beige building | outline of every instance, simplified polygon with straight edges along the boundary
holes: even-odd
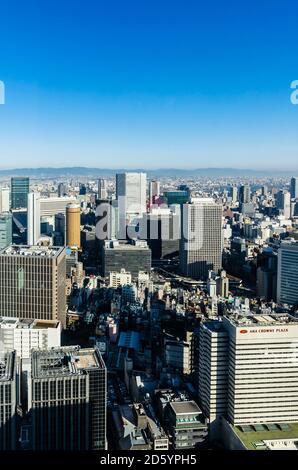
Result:
[[[236,314],[219,320],[203,322],[200,327],[199,350],[199,395],[203,410],[211,423],[222,416],[226,417],[233,426],[248,425],[258,423],[285,423],[298,422],[298,403],[297,399],[298,381],[298,319],[287,314],[264,314],[257,315],[248,315]]]
[[[7,317],[14,317],[22,319],[55,320],[59,320],[64,328],[66,323],[66,306],[65,283],[66,276],[65,259],[65,248],[61,247],[21,246],[12,245],[7,248],[0,251],[0,316]]]
[[[69,204],[66,208],[66,246],[78,248],[81,246],[80,233],[80,206],[77,204]]]
[[[180,247],[180,269],[182,274],[195,279],[206,280],[208,277],[208,272],[211,270],[217,274],[222,266],[223,232],[222,225],[222,205],[218,204],[211,198],[193,198],[190,204],[184,204],[182,210],[182,217]]]

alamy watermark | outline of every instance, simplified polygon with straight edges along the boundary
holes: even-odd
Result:
[[[0,105],[6,104],[5,103],[5,86],[4,82],[0,80]]]
[[[95,232],[97,240],[108,240],[114,238],[121,240],[145,240],[149,238],[153,240],[173,241],[182,239],[189,250],[203,247],[205,226],[207,217],[203,206],[199,206],[191,209],[196,211],[194,214],[189,214],[189,207],[184,205],[180,207],[176,205],[168,207],[167,205],[157,206],[151,206],[158,212],[150,214],[145,213],[138,204],[128,204],[125,197],[120,196],[117,201],[117,205],[113,205],[108,202],[103,202],[98,205],[96,209],[96,227]],[[191,216],[191,221],[187,219]]]
[[[294,105],[298,105],[298,80],[293,80],[291,84],[291,89],[293,90],[290,97],[291,103]]]

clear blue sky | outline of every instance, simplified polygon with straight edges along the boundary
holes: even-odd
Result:
[[[56,166],[77,165],[104,167],[145,167],[149,168],[227,166],[250,168],[270,168],[298,169],[298,107],[290,103],[290,83],[298,77],[298,4],[296,0],[217,0],[213,1],[123,0],[50,0],[2,0],[0,10],[0,79],[6,84],[6,104],[0,107],[0,167]]]

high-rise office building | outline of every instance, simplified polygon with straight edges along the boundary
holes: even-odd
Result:
[[[36,192],[32,192],[28,194],[27,222],[27,245],[36,245],[40,237],[41,229],[40,231],[41,226],[40,207],[40,193]]]
[[[281,245],[278,251],[278,262],[277,285],[277,301],[281,303],[285,303],[293,305],[298,305],[298,241],[284,241]]]
[[[291,198],[296,199],[298,199],[298,177],[293,177],[291,180],[291,188],[290,190],[291,194]]]
[[[58,197],[63,197],[67,195],[67,192],[65,183],[62,182],[58,184]]]
[[[251,193],[250,186],[248,185],[244,185],[239,188],[239,199],[241,204],[247,204],[251,202]]]
[[[199,397],[201,406],[203,411],[208,418],[211,424],[211,434],[213,434],[214,424],[218,424],[221,417],[226,415],[227,411],[228,391],[228,366],[229,340],[227,332],[224,328],[222,321],[207,321],[201,323],[198,334],[199,338],[197,355],[195,357],[196,362],[195,367],[197,369]]]
[[[80,221],[80,204],[69,204],[66,208],[66,245],[70,247],[80,248],[81,244]]]
[[[208,272],[211,270],[218,273],[222,266],[222,206],[215,203],[213,199],[209,198],[198,198],[192,200],[191,204],[184,204],[182,210],[182,215],[180,247],[180,270],[186,276],[197,279],[206,280],[208,277]]]
[[[189,188],[186,186],[180,186],[178,189],[166,191],[163,194],[164,198],[166,202],[169,206],[179,204],[185,204],[189,202],[190,200],[190,193],[191,195]]]
[[[55,220],[54,224],[55,230],[53,235],[54,241],[54,246],[63,246],[65,243],[65,233],[66,227],[65,220],[66,216],[62,213],[57,213],[55,216]]]
[[[286,217],[287,219],[291,217],[291,195],[288,191],[280,190],[276,195],[276,206],[280,213]]]
[[[296,399],[298,383],[298,319],[286,314],[273,314],[247,315],[237,314],[233,316],[223,317],[222,321],[208,321],[200,326],[199,349],[199,395],[203,410],[209,419],[212,426],[216,419],[222,416],[226,417],[232,425],[246,425],[256,423],[285,423],[298,421],[298,403]]]
[[[0,213],[0,249],[2,249],[6,247],[12,243],[12,214],[8,212],[6,213]]]
[[[65,260],[65,249],[56,247],[28,246],[13,245],[0,251],[0,316],[32,319],[51,320],[59,320],[64,327],[66,323],[66,307],[65,284],[66,273]]]
[[[235,186],[231,186],[229,189],[229,197],[231,198],[232,202],[232,203],[236,203],[238,199],[238,188]]]
[[[122,268],[131,273],[132,278],[137,278],[140,271],[150,273],[151,271],[151,251],[146,241],[135,240],[130,243],[115,241],[117,240],[110,240],[105,242],[102,252],[102,275],[106,277],[109,276],[110,272],[120,272]]]
[[[19,365],[15,351],[3,352],[2,350],[0,353],[0,451],[11,450],[15,450],[17,445],[17,426],[16,424],[17,420],[16,409],[19,402],[19,385],[18,387]]]
[[[86,185],[81,183],[79,186],[79,195],[86,195],[87,193],[87,189]]]
[[[152,260],[159,260],[179,255],[180,225],[180,209],[179,205],[176,211],[166,208],[152,208],[150,213],[144,214],[140,234],[140,238],[147,239],[148,244],[152,252]],[[142,230],[146,231],[142,237]]]
[[[27,208],[28,197],[29,189],[29,178],[27,177],[12,177],[11,180],[11,207],[12,209],[16,209]]]
[[[44,320],[22,319],[8,317],[0,318],[0,351],[8,351],[15,350],[19,358],[23,360],[29,359],[31,354],[31,349],[50,349],[54,347],[60,347],[61,343],[61,323],[55,320]],[[24,370],[24,361],[22,364],[22,370]]]
[[[150,205],[154,204],[156,199],[159,198],[160,194],[160,182],[156,180],[151,180],[149,184],[149,203]]]
[[[120,230],[124,230],[127,224],[137,218],[140,218],[146,211],[146,173],[137,173],[129,172],[116,175],[116,197],[118,201],[119,221],[119,226]],[[124,236],[120,238],[126,238],[126,234],[123,233]]]
[[[229,335],[229,364],[228,371],[229,379],[228,410],[227,415],[229,420],[233,425],[255,423],[278,423],[298,421],[298,403],[296,399],[298,384],[298,363],[297,359],[298,347],[298,320],[288,315],[265,315],[246,317],[224,317],[224,325]]]
[[[32,351],[32,367],[29,402],[29,407],[32,412],[32,422],[33,450],[106,450],[106,368],[99,351],[95,349],[81,349],[77,347],[66,347],[59,349],[54,349],[47,351]]]
[[[58,213],[62,213],[66,216],[66,207],[70,204],[75,204],[76,202],[76,198],[74,197],[68,197],[64,196],[66,197],[44,197],[40,198],[41,216],[42,217],[48,218],[53,217]]]
[[[107,184],[105,179],[99,179],[98,184],[98,199],[103,200],[107,199]]]
[[[0,188],[0,213],[7,212],[9,212],[10,208],[10,189],[7,187],[2,187],[4,188]]]

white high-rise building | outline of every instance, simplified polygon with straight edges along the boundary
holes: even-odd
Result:
[[[16,350],[17,355],[23,360],[30,358],[31,350],[34,349],[48,349],[61,346],[61,324],[59,321],[51,320],[44,321],[40,320],[12,318],[6,317],[2,317],[0,320],[0,350],[3,351]]]
[[[224,317],[223,322],[229,336],[229,365],[228,410],[227,415],[230,422],[234,425],[256,423],[285,423],[298,421],[298,403],[297,399],[298,381],[298,319],[287,315],[262,314],[249,317]]]
[[[52,196],[54,197],[41,197],[40,199],[41,217],[54,217],[57,213],[62,213],[66,216],[66,209],[67,205],[76,203],[77,199],[74,197],[58,197]]]
[[[221,416],[225,416],[227,411],[228,387],[228,364],[229,342],[227,331],[224,329],[222,321],[207,321],[201,323],[199,333],[199,348],[198,363],[196,367],[198,370],[198,381],[200,402],[202,409],[212,425],[213,432],[213,422],[217,423]]]
[[[277,287],[277,301],[280,303],[284,303],[293,305],[298,304],[298,242],[292,241],[284,241],[281,245],[278,252],[278,264]]]
[[[28,198],[27,221],[27,244],[31,246],[36,245],[40,236],[40,227],[41,223],[40,208],[40,193],[33,192],[28,194]]]
[[[217,274],[222,266],[222,247],[223,243],[222,212],[222,205],[216,204],[214,200],[210,198],[197,198],[192,200],[190,204],[183,204],[182,217],[180,247],[180,269],[183,274],[190,277],[203,280],[208,278],[208,272],[211,270]]]
[[[7,212],[9,212],[10,208],[10,189],[7,187],[2,187],[4,188],[0,188],[0,213]]]
[[[200,401],[204,412],[209,419],[212,427],[220,422],[219,418],[223,416],[229,420],[232,425],[245,425],[257,423],[285,423],[298,421],[298,403],[297,399],[298,381],[298,319],[287,314],[269,314],[265,313],[257,315],[236,314],[219,320],[203,322],[199,332],[199,380],[198,384]]]
[[[106,180],[104,179],[99,179],[98,184],[98,199],[99,199],[103,200],[107,198],[107,187]]]
[[[287,191],[279,191],[276,196],[276,206],[286,219],[289,219],[291,216],[291,194]]]
[[[127,172],[128,173],[116,174],[116,197],[118,201],[119,221],[121,225],[126,225],[136,218],[140,218],[146,211],[146,188],[147,182],[145,173],[141,173]]]

